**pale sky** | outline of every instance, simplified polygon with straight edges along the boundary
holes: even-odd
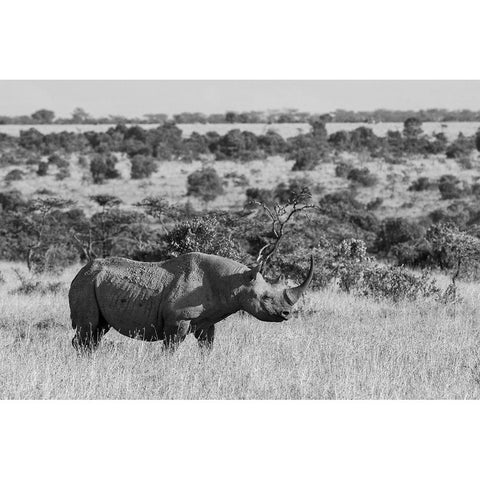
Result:
[[[183,112],[222,113],[228,110],[242,111],[293,108],[313,113],[323,113],[337,109],[360,110],[373,110],[379,108],[386,108],[402,110],[436,108],[480,110],[480,81],[476,80],[358,80],[319,81],[311,80],[154,80],[52,80],[0,80],[0,115],[28,115],[41,108],[53,110],[58,117],[69,117],[75,107],[81,107],[95,117],[111,115],[140,116],[149,113],[162,113],[171,114]]]

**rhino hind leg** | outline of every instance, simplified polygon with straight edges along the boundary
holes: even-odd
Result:
[[[199,329],[194,332],[194,336],[198,341],[199,346],[203,349],[210,349],[213,347],[215,332],[215,325],[211,325],[210,327],[203,329]]]
[[[80,279],[75,280],[71,290],[69,299],[70,303],[72,326],[75,330],[75,334],[72,340],[72,345],[79,351],[86,352],[94,350],[98,345],[104,334],[108,332],[110,326],[105,319],[99,309],[96,298],[93,283],[87,279]]]
[[[85,324],[81,326],[77,326],[76,329],[75,334],[72,340],[72,345],[79,351],[91,352],[97,347],[104,334],[109,331],[110,327],[100,314],[98,323],[89,322],[89,324]]]

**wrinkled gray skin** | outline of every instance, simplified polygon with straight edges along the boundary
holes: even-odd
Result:
[[[201,346],[213,346],[215,323],[242,309],[264,322],[281,322],[288,319],[294,303],[299,299],[310,283],[313,273],[313,257],[307,279],[299,287],[289,288],[267,283],[259,272],[259,267],[251,269],[240,263],[220,256],[197,253],[190,253],[167,261],[156,263],[139,262],[117,257],[93,260],[82,268],[72,282],[69,294],[72,325],[76,332],[72,342],[76,348],[91,349],[97,345],[103,335],[112,327],[123,335],[148,341],[163,340],[167,347],[173,347],[183,340],[188,333],[193,332]]]

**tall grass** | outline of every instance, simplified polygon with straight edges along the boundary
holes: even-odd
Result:
[[[0,288],[0,398],[7,399],[422,399],[480,398],[480,340],[478,314],[480,288],[472,284],[460,285],[464,300],[454,311],[452,307],[432,302],[402,303],[377,302],[329,290],[310,294],[300,302],[292,319],[282,324],[265,324],[245,314],[237,314],[218,324],[216,342],[212,352],[205,354],[200,351],[193,336],[189,336],[174,355],[164,352],[160,343],[150,343],[128,339],[112,331],[107,334],[100,348],[91,355],[79,356],[70,344],[72,334],[66,293],[69,282],[76,272],[75,268],[67,270],[60,279],[66,286],[61,292],[42,295],[13,295],[8,292],[18,286],[18,279],[11,269],[12,264],[2,263],[0,268],[7,280]]]

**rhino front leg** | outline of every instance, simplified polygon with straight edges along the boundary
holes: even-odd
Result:
[[[206,328],[197,329],[194,333],[195,337],[198,341],[200,347],[202,348],[210,349],[213,347],[215,332],[215,325],[211,325],[210,327]]]
[[[180,321],[177,325],[165,327],[165,331],[164,344],[165,348],[173,352],[186,337],[190,330],[190,322],[186,321]]]

